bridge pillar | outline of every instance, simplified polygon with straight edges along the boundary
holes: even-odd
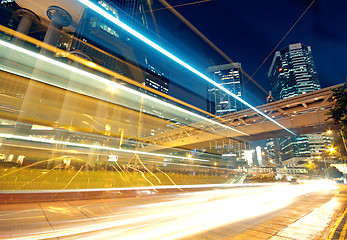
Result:
[[[27,9],[20,9],[15,12],[15,16],[16,20],[20,21],[16,31],[23,34],[27,35],[29,33],[30,29],[33,25],[38,25],[40,21],[40,18],[33,12]],[[23,45],[23,40],[22,40],[19,38],[15,38],[11,41],[16,45]]]
[[[51,22],[48,28],[44,39],[44,43],[51,45],[55,48],[57,44],[59,39],[62,28],[70,25],[72,21],[72,19],[69,13],[65,10],[64,9],[57,6],[50,6],[47,11],[47,15]],[[48,56],[53,56],[53,53],[44,48],[42,48],[40,52],[42,54]]]

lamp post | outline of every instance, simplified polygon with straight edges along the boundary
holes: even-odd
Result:
[[[325,177],[328,178],[329,177],[328,174],[328,170],[326,160],[324,156],[323,159],[325,164]],[[320,156],[317,157],[318,160],[322,159],[322,157]]]
[[[291,160],[292,169],[293,175],[294,180],[295,178],[295,167],[294,169],[295,160],[293,164],[293,160]]]

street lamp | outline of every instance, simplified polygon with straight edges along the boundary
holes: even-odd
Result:
[[[336,149],[332,146],[331,146],[326,150],[330,152],[330,154],[332,154],[336,152]]]
[[[325,157],[323,157],[324,162],[325,166],[325,176],[327,179],[328,175],[328,170],[326,161]],[[317,159],[319,160],[323,159],[322,158],[321,156],[318,156]]]
[[[346,152],[347,152],[347,145],[346,140],[343,133],[342,129],[339,130],[341,136],[344,147]],[[332,134],[332,130],[328,129],[326,133],[328,134]]]

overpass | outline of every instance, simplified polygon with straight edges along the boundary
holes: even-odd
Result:
[[[239,132],[222,129],[216,129],[211,126],[207,126],[202,129],[192,128],[192,126],[180,128],[151,137],[145,139],[156,144],[149,147],[145,147],[146,151],[177,147],[185,147],[197,144],[201,147],[202,142],[213,140],[218,140],[226,138],[232,138],[241,141],[250,141],[266,139],[272,137],[276,138],[290,135],[289,133],[257,113],[250,109],[244,110],[226,115],[221,118],[215,120],[232,127]],[[331,88],[335,88],[342,85],[336,85],[309,93],[300,95],[294,97],[265,104],[257,107],[261,111],[298,135],[302,134],[322,132],[335,127],[332,119],[327,119],[326,114],[333,105]],[[247,135],[241,134],[240,132],[247,133]]]

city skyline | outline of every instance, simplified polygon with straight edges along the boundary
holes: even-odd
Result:
[[[2,229],[1,236],[11,238],[46,239],[55,238],[134,239],[193,238],[228,239],[232,238],[253,239],[255,234],[265,239],[276,237],[293,238],[283,233],[298,222],[305,227],[298,231],[317,236],[328,236],[328,225],[335,229],[346,204],[339,201],[336,207],[328,203],[328,196],[335,205],[336,189],[331,180],[346,181],[346,153],[341,151],[346,145],[329,146],[329,157],[326,152],[326,144],[317,136],[328,129],[325,141],[343,131],[336,123],[341,120],[325,117],[340,109],[340,100],[334,100],[337,89],[345,91],[347,84],[321,89],[310,48],[305,41],[297,41],[275,53],[272,67],[269,71],[278,100],[256,106],[257,101],[263,103],[268,95],[266,90],[253,90],[242,69],[250,62],[240,60],[233,62],[205,39],[163,0],[49,0],[45,1],[25,0],[2,0],[0,4],[0,191]],[[277,140],[291,136],[306,136],[310,145],[311,159],[278,161]],[[234,33],[235,38],[244,37],[243,33],[232,32],[224,20],[221,33],[225,36],[225,44],[238,47],[227,39]],[[251,145],[257,141],[276,137],[263,152],[259,145],[254,152]],[[321,223],[320,231],[302,222],[305,217],[312,224],[311,211]],[[202,0],[188,4],[220,3],[224,0]],[[243,50],[240,46],[240,52],[247,56],[252,49]],[[282,223],[277,227],[272,225],[279,219]],[[232,15],[235,8],[224,9]],[[240,230],[239,223],[246,226]]]

